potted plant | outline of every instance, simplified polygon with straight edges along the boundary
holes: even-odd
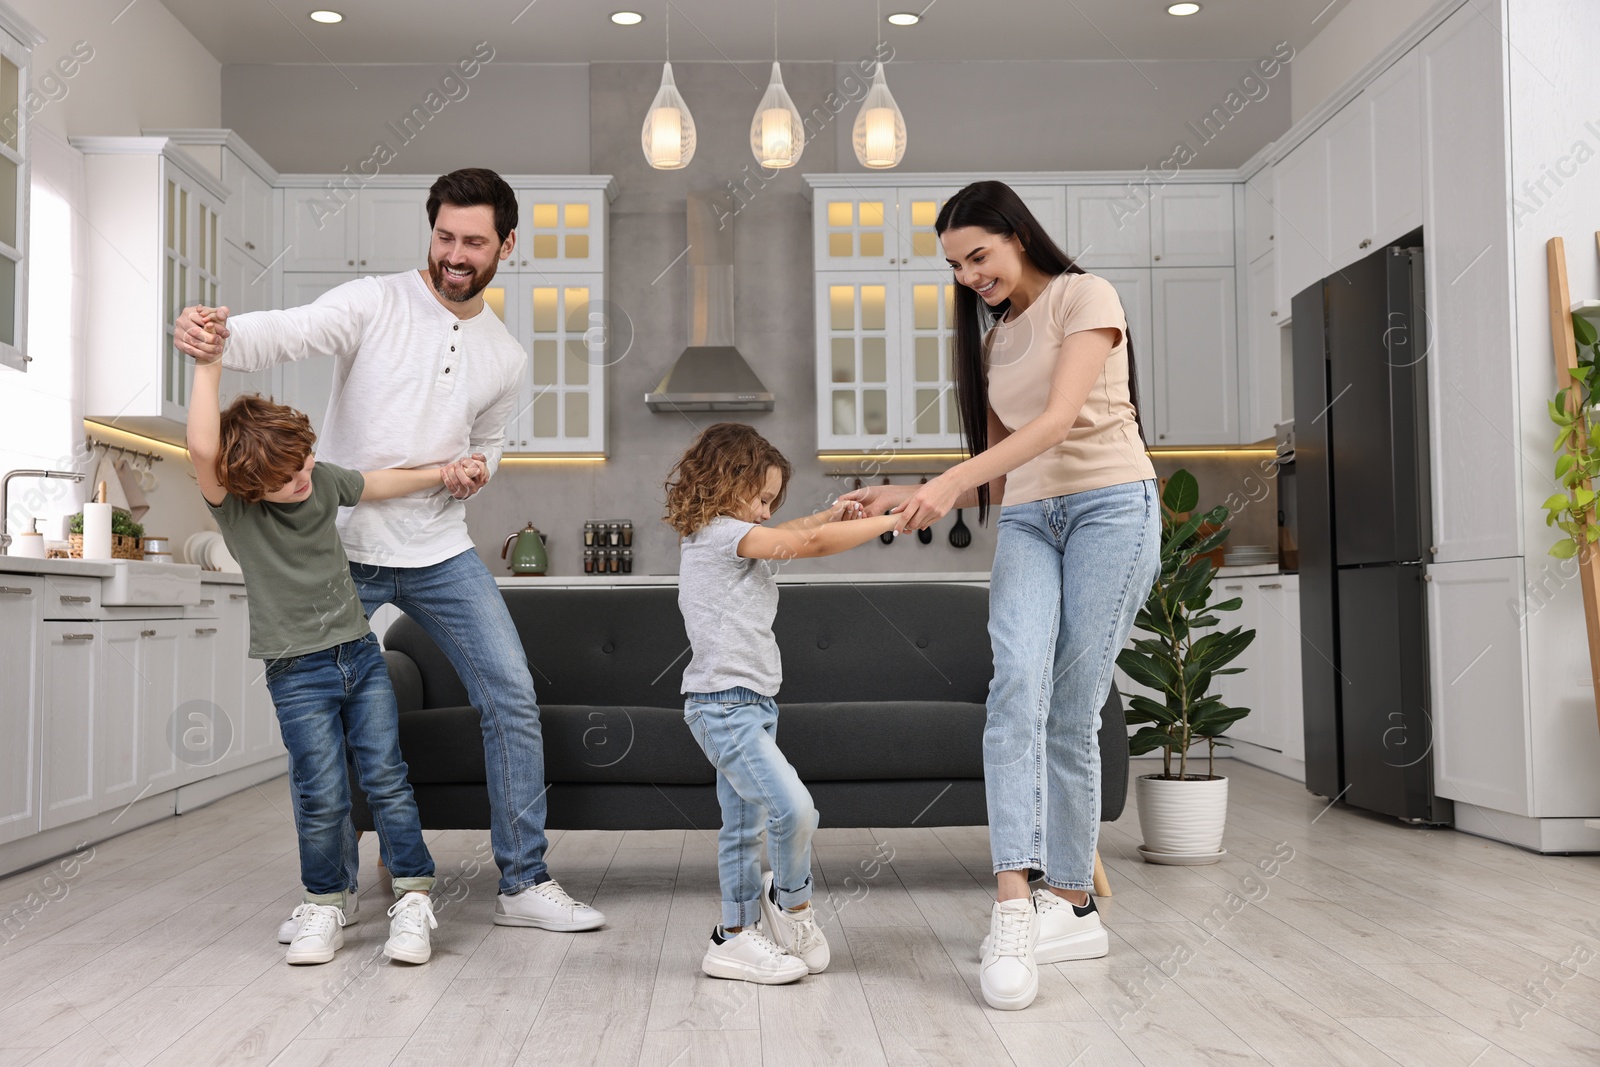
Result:
[[[1220,630],[1218,613],[1239,609],[1241,598],[1212,602],[1213,561],[1208,556],[1229,537],[1225,505],[1198,513],[1199,487],[1193,475],[1181,468],[1169,478],[1161,496],[1161,570],[1134,625],[1151,636],[1137,639],[1117,656],[1117,664],[1133,681],[1158,693],[1162,700],[1139,694],[1129,696],[1127,718],[1130,723],[1147,723],[1129,739],[1133,756],[1163,750],[1162,773],[1136,777],[1135,792],[1146,861],[1199,864],[1219,860],[1226,817],[1227,779],[1214,773],[1214,753],[1226,728],[1249,713],[1249,709],[1229,706],[1210,689],[1216,675],[1241,673],[1242,668],[1228,666],[1254,638],[1255,630]],[[1189,772],[1190,747],[1202,737],[1207,743],[1206,774]]]
[[[131,513],[115,507],[112,511],[113,559],[143,559],[142,542],[145,527],[133,520]],[[81,558],[83,551],[83,512],[79,511],[69,519],[69,534],[72,547],[71,554],[74,558]]]

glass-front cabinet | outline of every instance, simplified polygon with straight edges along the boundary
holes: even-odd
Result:
[[[507,425],[506,454],[596,455],[605,453],[605,382],[609,349],[603,275],[591,273],[520,275],[508,280],[504,289],[485,290],[485,298],[530,355],[518,405]]]
[[[25,24],[8,20],[0,24],[0,366],[26,370],[30,358],[25,354],[27,243],[29,196],[29,117],[35,109],[27,103],[30,48],[45,39]]]
[[[857,184],[816,188],[814,195],[815,264],[818,271],[891,268],[947,268],[934,226],[939,212],[961,185],[893,186],[860,188]],[[1014,188],[1052,238],[1061,243],[1064,239],[1065,193],[1061,187],[1019,185]]]
[[[600,271],[604,270],[605,234],[605,191],[600,189],[518,189],[518,218],[516,250],[508,263],[519,271],[545,272]]]

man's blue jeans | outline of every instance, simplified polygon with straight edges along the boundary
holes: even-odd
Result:
[[[346,883],[345,838],[350,832],[350,794],[346,752],[352,757],[358,782],[368,798],[386,867],[391,871],[395,893],[432,888],[434,865],[424,842],[413,794],[399,747],[397,710],[389,676],[375,636],[371,635],[314,653],[275,660],[267,664],[266,679],[290,761],[302,880],[309,901],[343,906]]]
[[[481,719],[491,816],[491,846],[501,874],[499,892],[510,895],[547,880],[545,823],[547,813],[542,734],[533,682],[521,640],[495,581],[475,551],[470,550],[431,566],[407,568],[351,563],[351,574],[368,615],[383,603],[393,603],[422,627],[452,663]],[[354,856],[353,828],[349,855]]]

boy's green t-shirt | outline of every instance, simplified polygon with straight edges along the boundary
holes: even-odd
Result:
[[[365,486],[362,473],[319,461],[312,466],[312,488],[305,499],[288,505],[263,501],[248,505],[230,493],[219,506],[207,503],[229,551],[240,565],[249,597],[250,657],[269,661],[313,653],[364,637],[371,629],[350,573],[349,563],[335,524],[339,508],[357,505]]]

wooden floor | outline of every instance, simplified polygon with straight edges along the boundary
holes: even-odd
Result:
[[[1107,959],[1043,968],[1039,998],[1027,1012],[991,1012],[978,996],[976,946],[986,928],[992,881],[983,828],[820,831],[815,869],[834,960],[828,972],[787,987],[761,988],[703,978],[697,962],[718,911],[713,831],[553,834],[551,869],[578,898],[591,898],[610,918],[604,931],[572,935],[491,926],[496,877],[482,832],[430,834],[443,887],[432,963],[412,969],[380,957],[387,926],[379,891],[366,897],[340,957],[324,967],[289,968],[273,932],[299,898],[294,839],[282,780],[101,844],[75,873],[42,867],[0,883],[0,1065],[427,1065],[975,1063],[1099,1064],[1468,1065],[1600,1063],[1600,858],[1544,858],[1454,832],[1418,830],[1340,809],[1327,810],[1296,783],[1235,763],[1225,861],[1209,868],[1166,868],[1140,862],[1135,812],[1106,827],[1101,846],[1116,897],[1101,904],[1112,938]],[[378,886],[371,835],[363,843],[363,885]]]

